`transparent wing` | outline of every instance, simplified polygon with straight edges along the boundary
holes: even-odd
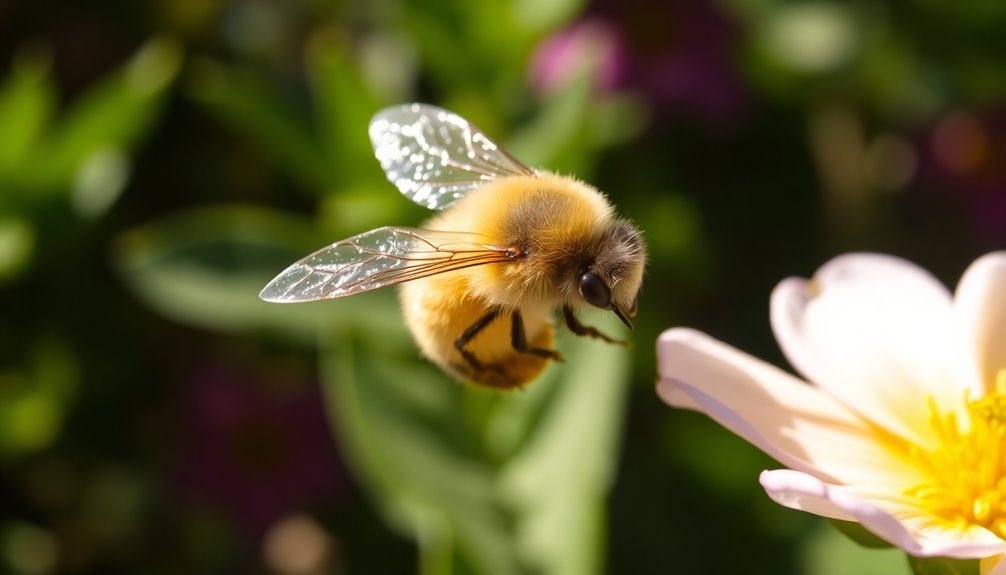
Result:
[[[267,284],[260,294],[261,299],[277,303],[310,301],[340,297],[467,267],[514,260],[517,255],[507,248],[481,243],[477,234],[396,227],[382,227],[335,243],[317,251],[290,266]]]
[[[462,197],[465,193],[499,177],[518,175],[531,175],[535,173],[516,160],[478,129],[456,114],[434,106],[418,103],[384,109],[375,115],[370,124],[369,132],[375,154],[388,178],[408,198],[431,209],[443,209]]]

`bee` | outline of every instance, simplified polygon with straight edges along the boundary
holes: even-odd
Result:
[[[564,361],[554,346],[554,313],[558,309],[571,332],[618,344],[626,343],[580,323],[574,310],[587,306],[611,311],[631,329],[646,260],[646,249],[640,233],[629,221],[618,217],[602,192],[579,180],[525,167],[473,125],[452,112],[422,103],[387,108],[374,115],[368,130],[376,156],[388,179],[410,200],[440,212],[419,228],[381,227],[329,245],[292,264],[265,286],[259,297],[270,302],[302,302],[346,296],[401,283],[400,298],[404,319],[423,354],[454,378],[500,389],[519,388],[534,380],[551,360]]]

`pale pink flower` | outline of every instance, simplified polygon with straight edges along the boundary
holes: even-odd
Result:
[[[900,258],[874,254],[849,254],[826,263],[811,280],[789,278],[780,283],[771,296],[771,324],[782,351],[807,382],[697,331],[680,328],[664,331],[657,344],[660,379],[656,391],[670,405],[700,411],[769,454],[789,469],[763,471],[759,480],[771,498],[785,506],[840,520],[858,522],[874,534],[912,555],[983,559],[982,573],[1006,574],[1006,561],[998,561],[1006,550],[1006,251],[978,258],[965,272],[954,295],[926,271]]]

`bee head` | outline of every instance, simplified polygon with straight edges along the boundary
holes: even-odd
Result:
[[[576,281],[579,293],[586,303],[599,308],[612,310],[631,330],[632,324],[629,318],[635,316],[637,309],[637,298],[642,279],[646,257],[645,247],[640,233],[632,224],[625,220],[617,220],[601,235],[593,260],[578,271]]]

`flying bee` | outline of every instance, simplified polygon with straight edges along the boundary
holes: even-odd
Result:
[[[579,180],[527,168],[460,116],[430,105],[412,104],[382,110],[371,120],[369,132],[376,156],[387,177],[406,197],[439,213],[420,228],[381,227],[324,247],[288,267],[261,290],[260,298],[273,302],[302,302],[346,296],[401,283],[400,299],[405,320],[423,354],[455,378],[497,388],[521,387],[536,378],[551,360],[564,360],[554,345],[553,313],[558,308],[572,333],[625,344],[579,322],[574,311],[586,305],[611,311],[631,329],[645,265],[645,246],[639,231],[628,221],[617,217],[603,194]]]

